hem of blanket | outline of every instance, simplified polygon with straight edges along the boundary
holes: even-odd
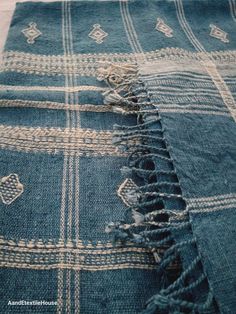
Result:
[[[157,267],[157,278],[161,283],[161,289],[147,301],[143,314],[160,313],[188,313],[193,311],[214,313],[215,303],[212,290],[209,284],[201,262],[201,257],[198,252],[196,240],[193,235],[188,211],[182,193],[178,178],[170,152],[170,148],[166,139],[161,118],[157,106],[151,102],[148,89],[137,69],[131,65],[126,65],[122,70],[121,66],[109,65],[100,70],[111,89],[105,96],[104,103],[113,106],[114,112],[125,114],[129,113],[137,115],[137,125],[131,127],[114,125],[114,143],[122,151],[129,151],[128,166],[121,169],[122,173],[127,177],[133,180],[137,179],[143,183],[127,195],[130,201],[125,221],[119,222],[112,222],[107,226],[106,231],[113,234],[115,239],[124,242],[129,241],[146,247],[153,252]],[[179,258],[182,263],[182,270],[174,280],[170,281],[167,273],[168,267]],[[157,252],[158,248],[168,247],[161,257]]]

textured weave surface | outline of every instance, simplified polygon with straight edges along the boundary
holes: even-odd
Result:
[[[4,50],[0,73],[0,267],[0,313],[115,313],[127,314],[142,313],[234,313],[236,309],[235,287],[236,283],[235,236],[236,91],[235,85],[236,67],[236,1],[142,1],[73,1],[48,3],[38,2],[18,3],[14,13]],[[114,231],[116,243],[110,233]]]

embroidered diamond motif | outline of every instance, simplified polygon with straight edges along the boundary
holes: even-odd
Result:
[[[227,33],[221,29],[216,26],[212,24],[210,24],[211,32],[210,31],[210,36],[211,36],[220,40],[225,43],[229,43],[229,39],[227,37],[228,33]]]
[[[107,33],[101,29],[101,28],[100,24],[94,24],[93,26],[93,30],[90,32],[88,36],[94,40],[97,42],[95,43],[101,44],[103,42],[104,38],[108,36],[108,33]]]
[[[172,35],[173,31],[172,28],[169,27],[161,18],[157,18],[157,23],[155,29],[165,34],[166,37],[173,37],[173,33]]]
[[[136,190],[138,186],[134,183],[132,179],[128,178],[121,184],[117,192],[118,195],[127,206],[131,206],[137,203],[137,198],[138,196],[136,192],[134,191]]]
[[[33,44],[35,43],[35,39],[41,35],[42,34],[37,28],[37,24],[33,22],[31,22],[30,24],[29,22],[29,27],[25,29],[22,30],[22,33],[27,37],[27,41],[29,44]]]
[[[23,193],[23,185],[20,183],[19,178],[17,174],[10,174],[9,176],[1,178],[0,183],[0,196],[3,203],[8,205],[10,204]]]

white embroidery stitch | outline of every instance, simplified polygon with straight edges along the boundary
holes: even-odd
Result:
[[[157,18],[157,23],[155,29],[165,34],[166,37],[173,37],[173,33],[172,35],[173,31],[172,28],[169,27],[161,18]]]
[[[2,54],[3,60],[0,66],[0,73],[4,71],[9,71],[30,74],[48,75],[53,76],[57,75],[74,74],[85,76],[93,76],[97,77],[97,70],[101,65],[101,63],[121,64],[128,63],[135,65],[137,58],[141,58],[141,54],[127,53],[113,53],[85,54],[72,54],[70,59],[62,55],[44,55],[34,54],[16,51],[6,51]],[[149,61],[153,62],[155,60],[171,60],[179,63],[181,59],[192,61],[196,61],[204,57],[206,53],[202,52],[191,52],[178,48],[167,48],[154,51],[145,52],[145,58]],[[208,52],[207,55],[217,64],[235,64],[236,60],[236,51],[230,50],[232,51],[220,51]]]
[[[10,204],[23,193],[23,185],[20,183],[19,178],[17,174],[10,174],[9,176],[5,177],[3,177],[0,181],[0,196],[4,204],[8,205]]]
[[[33,22],[31,22],[30,24],[29,22],[29,27],[25,29],[22,30],[22,33],[27,37],[27,41],[29,44],[33,44],[35,43],[35,39],[41,35],[43,34],[37,29],[37,24]]]
[[[137,185],[134,183],[132,179],[128,178],[120,185],[120,186],[117,192],[118,195],[127,206],[131,206],[135,204],[136,204],[137,200],[135,196],[135,190],[137,189]]]
[[[94,24],[93,26],[93,30],[90,32],[88,36],[94,40],[97,42],[95,43],[101,44],[103,42],[104,38],[108,36],[108,33],[107,33],[101,29],[101,28],[100,24]]]
[[[212,24],[209,25],[211,29],[210,33],[210,37],[211,36],[220,40],[225,43],[229,43],[229,41],[227,37],[228,33],[227,33],[218,27]]]

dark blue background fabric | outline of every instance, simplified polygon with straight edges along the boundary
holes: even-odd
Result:
[[[187,228],[172,230],[174,246],[190,240],[196,241],[181,249],[178,264],[169,266],[178,278],[180,260],[184,271],[196,257],[200,256],[200,263],[175,292],[198,279],[201,274],[206,274],[206,279],[192,292],[180,296],[180,302],[187,300],[193,304],[203,303],[210,286],[215,302],[206,309],[195,310],[201,313],[232,313],[236,312],[235,279],[235,142],[236,130],[234,121],[236,96],[235,80],[236,66],[236,10],[235,1],[130,0],[126,1],[72,1],[49,3],[18,3],[11,24],[3,56],[0,73],[0,187],[4,186],[11,195],[12,188],[5,185],[5,177],[15,173],[24,188],[24,192],[9,204],[4,203],[4,194],[0,200],[0,231],[1,265],[0,313],[31,313],[134,314],[145,310],[147,301],[153,296],[158,308],[147,308],[147,313],[189,313],[190,309],[183,308],[183,304],[173,308],[166,296],[160,295],[168,286],[169,278],[159,281],[158,266],[163,255],[163,244],[153,249],[150,244],[144,246],[137,231],[128,243],[113,243],[111,235],[106,232],[108,222],[131,220],[126,205],[118,193],[127,176],[119,168],[127,169],[129,152],[112,144],[113,129],[117,124],[139,129],[139,124],[160,117],[160,121],[146,129],[151,133],[146,133],[149,144],[164,150],[163,156],[169,160],[153,157],[155,171],[173,172],[170,179],[165,173],[160,175],[164,184],[152,193],[167,193],[151,210],[178,211],[179,216],[187,207],[188,217],[182,218]],[[148,108],[142,105],[138,116],[114,109],[105,100],[106,92],[112,92],[114,88],[99,78],[99,69],[113,64],[119,74],[130,65],[135,66],[139,72],[138,77],[133,76],[128,86],[117,86],[118,93],[123,88],[123,106],[137,84],[137,101],[149,102]],[[33,22],[40,33],[30,44],[22,31],[27,29]],[[9,301],[55,301],[55,305],[8,305]],[[172,185],[166,191],[166,183],[176,183],[184,200],[169,197],[175,190]],[[151,137],[153,129],[164,132],[160,143]],[[97,27],[106,34],[99,42],[99,34],[90,34]],[[142,143],[135,137],[131,151]],[[148,182],[139,178],[134,180],[137,185]],[[144,226],[144,232],[157,229]],[[156,111],[149,114],[142,113],[146,109]],[[153,170],[153,163],[147,165],[149,172]],[[173,223],[164,221],[169,228]],[[145,95],[141,95],[144,83]]]

